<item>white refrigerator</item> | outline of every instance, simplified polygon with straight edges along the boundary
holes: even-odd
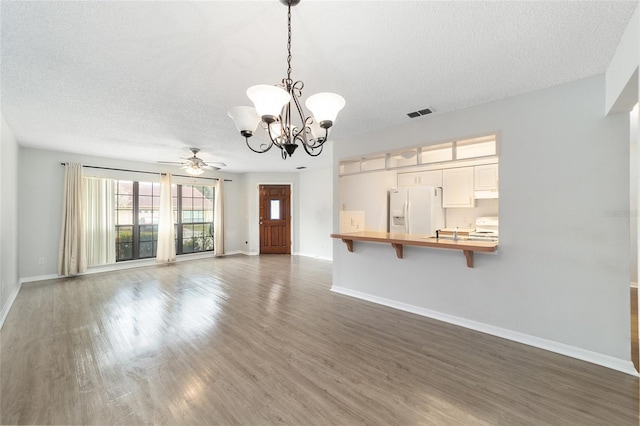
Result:
[[[444,210],[442,206],[442,188],[426,186],[418,186],[420,187],[392,188],[389,191],[389,233],[399,233],[429,235],[434,235],[436,230],[445,227],[445,217]]]

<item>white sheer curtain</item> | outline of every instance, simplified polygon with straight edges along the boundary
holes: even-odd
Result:
[[[173,204],[171,186],[171,174],[161,175],[160,194],[160,203],[158,229],[157,254],[156,262],[161,263],[169,263],[176,261],[175,240],[175,233],[173,211]]]
[[[86,244],[83,226],[82,191],[82,165],[77,163],[70,163],[65,166],[63,197],[62,222],[59,246],[58,275],[74,275],[86,271]]]
[[[219,178],[215,187],[214,228],[214,244],[215,256],[219,257],[224,255],[224,211],[223,207],[224,189],[223,191],[224,183],[224,178]]]
[[[115,263],[116,252],[115,247],[116,234],[115,230],[114,205],[114,182],[112,179],[94,178],[84,178],[83,182],[84,230],[86,238],[87,262],[88,266],[92,266]]]

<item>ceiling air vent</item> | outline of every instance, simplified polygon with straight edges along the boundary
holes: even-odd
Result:
[[[430,114],[434,111],[430,108],[426,108],[415,112],[411,112],[407,114],[410,118],[414,118]]]

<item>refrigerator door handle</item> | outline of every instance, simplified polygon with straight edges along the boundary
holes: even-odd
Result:
[[[404,204],[404,208],[405,226],[405,234],[408,234],[409,232],[410,226],[409,209],[409,205],[410,201],[406,201]]]

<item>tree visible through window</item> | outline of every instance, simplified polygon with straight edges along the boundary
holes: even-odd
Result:
[[[116,261],[151,258],[156,256],[159,209],[160,183],[116,180],[115,184],[116,248]],[[176,228],[176,254],[210,251],[214,250],[213,239],[214,189],[208,186],[186,185],[172,185],[175,224]]]

